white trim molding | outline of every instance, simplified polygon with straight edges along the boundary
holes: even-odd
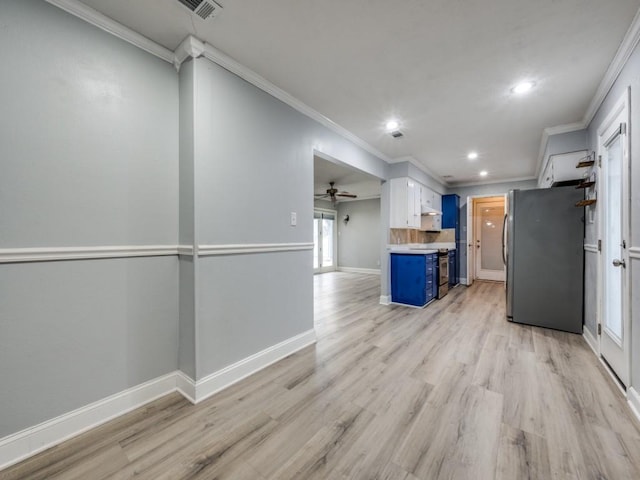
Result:
[[[0,249],[0,264],[5,263],[32,262],[57,261],[87,259],[120,258],[135,257],[169,256],[178,254],[178,247],[174,245],[142,245],[138,246],[106,246],[84,247],[58,247],[36,248],[16,248]]]
[[[198,56],[203,56],[213,62],[274,97],[310,118],[314,120],[360,147],[371,154],[388,163],[392,162],[391,158],[381,152],[343,127],[334,122],[306,104],[264,78],[255,72],[211,45],[195,38],[191,40],[187,37],[172,57],[175,67],[179,68],[181,63],[191,56],[184,47],[185,43],[198,46],[196,52]]]
[[[597,245],[591,244],[584,244],[584,251],[586,252],[599,254]]]
[[[189,58],[198,58],[204,53],[204,43],[192,35],[188,35],[181,43],[175,51],[173,63],[178,72],[182,63]]]
[[[196,382],[181,371],[175,371],[105,398],[37,425],[0,439],[0,470],[12,465],[138,408],[173,392],[178,392],[193,404],[197,403],[286,357],[316,342],[315,330],[311,329],[268,348],[218,371]]]
[[[632,258],[636,259],[640,259],[640,247],[632,247],[630,248],[629,249],[629,257]]]
[[[193,245],[178,245],[177,248],[177,253],[178,255],[189,256],[194,256],[195,249]]]
[[[115,21],[92,8],[77,0],[45,0],[49,3],[125,41],[169,63],[173,63],[175,56],[173,52],[157,43],[127,27]]]
[[[627,32],[596,91],[595,95],[591,101],[582,121],[585,127],[589,125],[618,77],[632,54],[640,39],[640,10],[638,10]]]
[[[640,421],[640,394],[632,387],[627,388],[627,395],[628,403],[632,411],[638,420]]]
[[[467,286],[469,286],[469,284],[466,277],[460,277],[460,284]]]
[[[316,343],[316,337],[315,330],[311,329],[277,344],[239,361],[203,378],[195,383],[195,394],[194,403],[198,403],[253,374],[304,348]]]
[[[483,181],[478,181],[458,183],[449,183],[450,188],[454,189],[463,187],[485,185],[494,184],[509,183],[534,180],[538,178],[534,176],[527,176],[523,177],[518,177],[499,179],[495,179]],[[491,195],[485,195],[488,196],[497,196],[501,194],[493,194]]]
[[[368,274],[373,274],[380,275],[381,272],[380,269],[359,268],[353,267],[342,267],[338,266],[337,270],[341,272],[349,273]]]
[[[583,337],[585,341],[589,346],[591,348],[595,355],[599,357],[599,345],[596,339],[590,331],[586,326],[583,326]]]
[[[314,245],[312,241],[311,243],[284,243],[262,244],[240,244],[218,245],[199,245],[197,252],[198,256],[212,256],[221,255],[242,254],[265,253],[291,251],[312,250]]]
[[[196,402],[196,382],[182,371],[179,370],[175,372],[175,390],[188,400],[193,404],[197,403]]]
[[[176,390],[175,372],[171,373],[118,393],[50,420],[11,435],[0,440],[0,470],[14,464],[40,452],[127,413]]]
[[[381,295],[380,298],[379,303],[382,305],[390,305],[391,303],[391,296],[389,295]]]

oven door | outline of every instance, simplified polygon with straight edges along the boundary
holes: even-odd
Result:
[[[439,285],[448,283],[449,276],[448,271],[448,256],[439,256]]]

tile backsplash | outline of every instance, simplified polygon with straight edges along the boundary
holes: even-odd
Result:
[[[389,244],[430,243],[434,243],[455,242],[455,229],[444,229],[440,232],[428,232],[411,229],[390,229]]]

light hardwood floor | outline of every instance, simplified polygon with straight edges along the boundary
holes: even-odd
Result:
[[[507,323],[504,317],[504,291],[501,283],[477,283],[470,288],[458,287],[423,310],[379,305],[379,276],[334,273],[315,276],[317,344],[291,356],[194,407],[175,393],[0,473],[2,479],[267,479],[385,479],[389,480],[444,479],[640,479],[640,425],[632,415],[624,399],[580,336]]]

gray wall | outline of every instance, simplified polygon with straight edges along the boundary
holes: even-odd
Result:
[[[381,225],[381,217],[380,198],[343,202],[338,204],[338,267],[345,267],[371,269],[380,270],[380,238],[382,234]],[[343,220],[345,215],[349,215],[350,219],[346,224]]]
[[[388,164],[205,58],[193,60],[195,76],[195,229],[197,244],[291,243],[312,242],[313,194],[313,161],[314,149],[379,178],[386,178]],[[200,379],[222,368],[289,338],[313,328],[313,290],[312,251],[202,257],[196,267],[196,378]],[[289,226],[290,212],[297,212],[297,227]],[[274,191],[275,186],[287,194]]]
[[[549,137],[546,145],[540,175],[543,171],[551,155],[573,152],[588,149],[588,133],[586,129],[582,130],[553,135]]]
[[[0,55],[4,66],[0,81],[0,244],[2,248],[177,244],[178,231],[178,78],[172,66],[40,0],[5,0],[0,3]],[[0,438],[171,371],[177,368],[178,264],[176,257],[139,258],[0,264],[0,413]]]
[[[640,143],[640,124],[635,120],[640,109],[640,47],[636,47],[588,128],[589,140],[589,148],[596,152],[598,139],[597,130],[616,103],[626,91],[631,86],[631,101],[630,108],[632,116],[630,124],[631,162],[631,183],[630,187],[631,197],[631,233],[629,241],[631,248],[640,248],[640,151],[637,147]],[[631,384],[636,391],[640,391],[640,343],[640,307],[638,299],[637,276],[640,272],[640,259],[631,257],[630,262],[630,284],[633,289],[631,311],[632,355],[631,368]],[[596,214],[595,223],[587,225],[586,242],[590,244],[596,244],[598,239],[598,231],[599,219]],[[596,313],[592,311],[596,305],[587,305],[590,309],[585,313],[589,321],[588,327],[595,337],[596,327]],[[592,274],[586,278],[586,291],[596,292],[597,275]],[[595,272],[597,268],[597,254],[587,254],[586,258],[588,270]]]
[[[474,196],[503,195],[514,189],[530,189],[537,188],[537,184],[536,180],[528,180],[524,181],[467,186],[463,187],[450,187],[446,193],[456,194],[460,195],[460,247],[458,253],[460,257],[460,278],[467,278],[467,252],[468,248],[467,237],[467,197]]]

